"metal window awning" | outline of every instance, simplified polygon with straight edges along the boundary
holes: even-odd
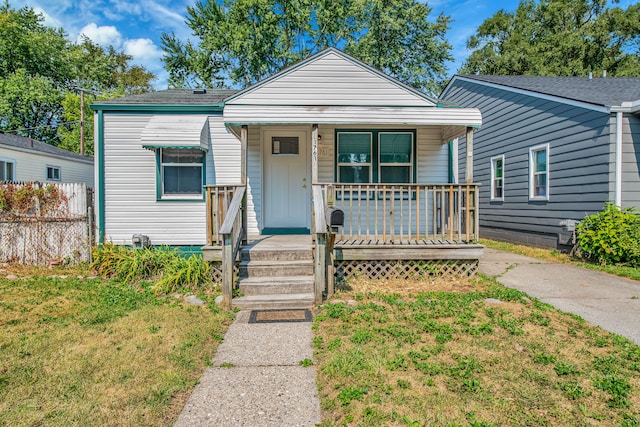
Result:
[[[160,114],[152,117],[143,130],[141,136],[142,146],[147,149],[168,148],[197,148],[207,152],[209,145],[209,136],[208,115],[166,115]]]

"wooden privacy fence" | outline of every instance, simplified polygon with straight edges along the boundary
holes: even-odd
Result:
[[[456,242],[473,242],[478,240],[478,185],[472,184],[322,184],[326,199],[333,202],[336,208],[343,209],[345,216],[345,223],[336,236],[337,240],[400,244],[428,240]]]
[[[93,231],[93,219],[92,215],[93,191],[83,183],[49,183],[29,182],[9,183],[0,183],[0,261],[32,265],[47,265],[64,261],[71,262],[90,261]]]

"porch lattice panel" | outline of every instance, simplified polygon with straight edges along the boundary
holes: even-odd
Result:
[[[336,261],[335,266],[335,276],[338,281],[363,276],[371,280],[382,279],[402,279],[406,280],[430,277],[444,276],[446,275],[450,276],[467,277],[475,275],[478,270],[478,260],[374,260],[370,261]]]
[[[217,284],[222,284],[222,278],[223,280],[222,271],[222,262],[218,261],[209,261],[210,267],[210,272],[213,282]],[[236,283],[239,276],[239,269],[238,262],[236,262],[233,269],[234,273],[234,283]]]

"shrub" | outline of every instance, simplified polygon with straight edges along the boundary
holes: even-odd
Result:
[[[183,289],[195,290],[205,286],[212,285],[211,272],[209,265],[203,260],[201,256],[195,255],[185,258],[174,250],[166,247],[134,249],[108,243],[98,247],[94,250],[92,267],[99,275],[128,283],[133,283],[143,280],[157,281],[153,288],[156,293],[168,293]]]
[[[579,246],[579,252],[583,257],[604,265],[609,264],[624,264],[634,266],[640,266],[640,216],[637,211],[631,208],[622,209],[608,202],[602,211],[596,214],[585,217],[576,228]]]

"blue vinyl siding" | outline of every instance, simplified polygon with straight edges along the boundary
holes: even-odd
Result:
[[[589,214],[600,210],[609,197],[610,126],[608,114],[574,106],[461,80],[457,80],[447,91],[445,99],[463,107],[475,107],[480,109],[483,117],[483,127],[474,133],[474,181],[480,183],[480,230],[501,229],[520,233],[546,236],[550,240],[555,239],[560,229],[559,222],[564,219],[580,219]],[[549,200],[529,200],[529,148],[549,143]],[[504,201],[491,201],[491,157],[505,155],[504,185]],[[461,138],[459,148],[459,177],[465,177],[465,139]]]

